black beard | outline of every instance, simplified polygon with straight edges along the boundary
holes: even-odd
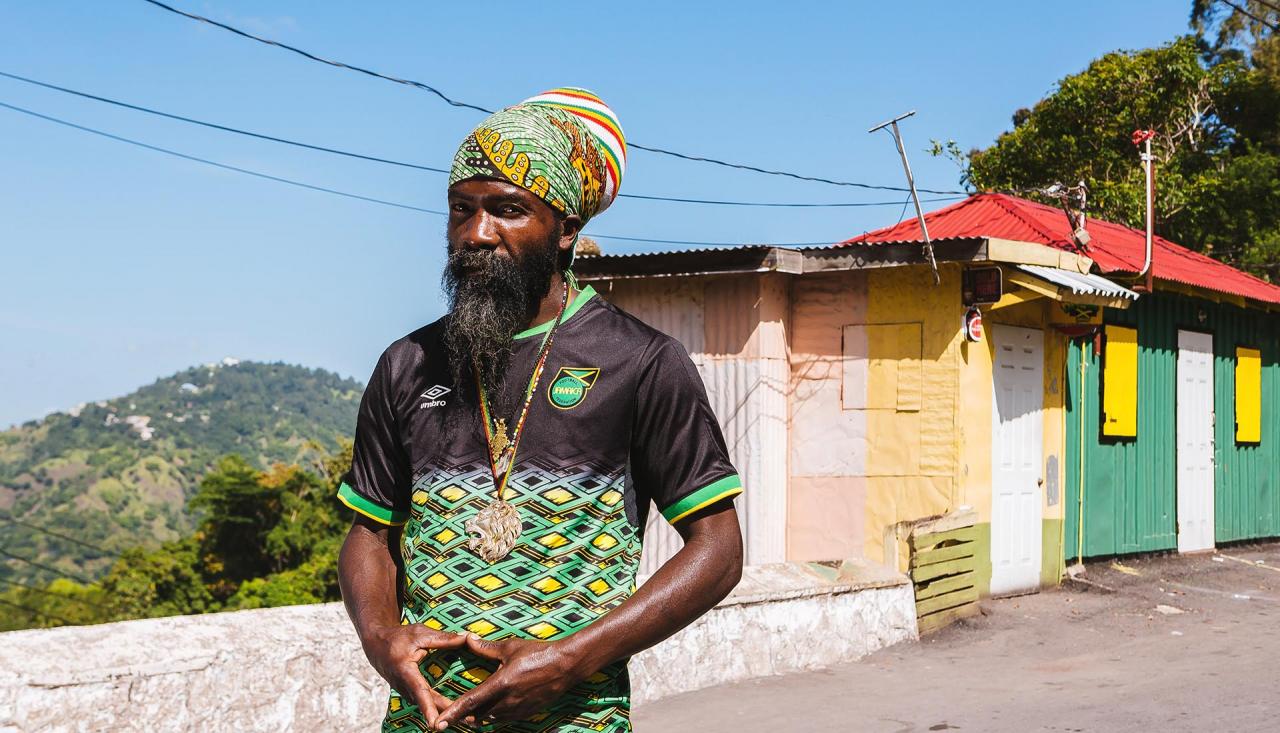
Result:
[[[480,370],[479,376],[492,405],[504,395],[506,374],[510,365],[513,337],[527,326],[550,288],[552,277],[557,270],[559,232],[554,232],[543,250],[518,260],[494,255],[491,250],[456,248],[452,246],[442,280],[450,302],[450,315],[446,322],[444,337],[454,382],[462,395],[470,391],[461,388],[476,364]]]

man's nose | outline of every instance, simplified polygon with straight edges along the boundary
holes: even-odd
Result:
[[[474,214],[467,223],[467,228],[463,233],[462,242],[467,248],[482,249],[492,249],[497,247],[500,241],[496,219],[482,209]]]

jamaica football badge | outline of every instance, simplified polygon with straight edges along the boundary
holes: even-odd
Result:
[[[551,404],[557,408],[566,410],[576,407],[584,400],[588,391],[594,384],[600,373],[600,368],[568,367],[561,367],[556,377],[551,383],[548,389],[548,398]]]

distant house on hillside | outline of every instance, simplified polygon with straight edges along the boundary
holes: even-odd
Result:
[[[1142,292],[1134,277],[1144,264],[1144,233],[1104,221],[1088,221],[1088,243],[1080,246],[1063,211],[1011,196],[984,193],[926,215],[942,282],[935,286],[914,219],[826,247],[797,250],[766,246],[582,258],[575,269],[606,298],[683,342],[700,369],[747,489],[741,504],[749,563],[867,557],[909,569],[903,539],[920,520],[970,509],[976,520],[972,553],[978,576],[970,593],[1010,593],[1057,582],[1070,559],[1141,551],[1208,548],[1216,543],[1280,534],[1280,288],[1162,239],[1155,239],[1154,292]],[[655,524],[645,563],[650,569],[678,546],[678,540]],[[982,331],[968,310],[986,289],[994,302],[979,305]]]

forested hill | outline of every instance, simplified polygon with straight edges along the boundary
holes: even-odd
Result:
[[[338,449],[339,441],[352,435],[362,384],[326,371],[280,364],[228,361],[187,369],[122,397],[85,404],[0,433],[0,579],[10,583],[52,580],[58,573],[91,579],[105,570],[118,552],[137,545],[152,546],[188,533],[195,523],[184,510],[201,477],[224,454],[238,454],[260,469],[273,463],[302,464]]]

